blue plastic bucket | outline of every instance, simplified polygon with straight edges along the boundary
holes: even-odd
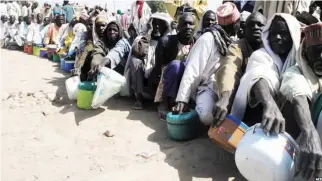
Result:
[[[65,66],[64,70],[68,73],[72,72],[70,71],[74,69],[74,67],[75,61],[71,61],[67,60],[67,62],[65,59]]]
[[[63,57],[60,62],[60,67],[63,71],[65,68],[65,59]]]

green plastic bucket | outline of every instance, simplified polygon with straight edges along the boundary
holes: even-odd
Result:
[[[195,110],[191,110],[190,112],[178,114],[176,115],[171,112],[167,114],[167,128],[169,137],[174,140],[179,141],[185,141],[190,140],[196,137],[199,121],[197,112]]]
[[[56,62],[60,62],[60,55],[56,53],[56,54],[53,55],[53,61]]]
[[[92,106],[91,106],[94,95],[96,88],[96,84],[95,82],[91,82],[85,81],[86,82],[81,82],[78,87],[79,89],[79,91],[77,95],[77,105],[80,109],[84,109],[88,110],[89,109],[93,109]]]
[[[40,51],[41,47],[35,46],[33,46],[33,55],[39,57],[40,55]]]

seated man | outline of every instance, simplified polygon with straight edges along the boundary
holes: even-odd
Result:
[[[5,37],[4,42],[4,48],[11,48],[11,46],[16,46],[18,41],[21,46],[23,45],[23,43],[19,37],[18,35],[19,31],[18,23],[16,21],[16,17],[12,15],[9,18],[9,22],[7,24],[4,37]]]
[[[60,41],[60,37],[61,38],[63,33],[67,27],[67,24],[63,24],[64,22],[64,17],[61,15],[57,15],[55,18],[54,23],[50,24],[49,28],[48,26],[48,31],[45,37],[44,41],[44,45],[46,46],[50,44],[54,44],[59,45]]]
[[[227,113],[229,112],[231,103],[235,96],[235,94],[239,85],[239,82],[245,72],[248,60],[252,53],[262,47],[262,36],[261,38],[262,29],[266,23],[266,19],[263,15],[258,12],[254,12],[247,19],[245,25],[245,38],[237,41],[229,46],[227,55],[222,57],[220,61],[220,65],[216,73],[216,82],[219,90],[219,100],[215,103],[213,111],[214,122],[218,125],[223,121]]]
[[[8,25],[8,17],[5,15],[1,15],[0,30],[0,36],[1,46],[2,48],[4,37],[5,39],[5,36],[6,32],[5,34],[7,23]]]
[[[92,75],[96,75],[101,67],[105,66],[114,70],[120,74],[123,75],[128,56],[131,48],[127,40],[123,36],[123,31],[121,26],[117,22],[113,21],[108,23],[102,34],[102,38],[97,41],[94,45],[93,53],[93,57],[91,61],[91,68],[89,74]]]
[[[42,39],[41,32],[45,25],[43,22],[43,16],[40,12],[38,15],[37,13],[36,21],[37,19],[36,23],[33,23],[29,28],[27,36],[27,42],[29,42],[33,44],[41,45],[42,43]]]
[[[168,14],[164,13],[156,13],[151,15],[148,26],[153,29],[147,32],[147,35],[137,37],[134,42],[132,46],[132,52],[129,58],[128,64],[131,79],[129,80],[130,84],[130,87],[134,90],[134,94],[136,98],[136,101],[132,109],[143,109],[143,93],[147,93],[154,96],[155,91],[158,84],[157,80],[158,80],[154,73],[155,63],[155,56],[157,44],[159,39],[169,34],[171,30],[170,25],[172,18]],[[149,85],[150,90],[148,92],[144,92],[144,80],[147,80]]]
[[[195,19],[192,13],[184,13],[179,17],[178,28],[178,35],[169,35],[164,37],[160,39],[156,48],[155,57],[155,72],[158,79],[160,79],[158,88],[156,94],[155,98],[155,102],[159,103],[158,109],[161,119],[163,120],[168,112],[171,108],[175,102],[175,98],[177,94],[179,86],[185,67],[184,63],[187,59],[187,57],[195,41],[194,37],[195,23]]]
[[[276,13],[263,29],[262,38],[264,47],[254,52],[249,59],[245,73],[240,82],[234,101],[231,114],[240,120],[243,120],[247,125],[251,126],[261,121],[261,126],[265,132],[272,132],[277,134],[285,131],[285,120],[281,112],[277,103],[279,100],[278,93],[280,86],[280,81],[287,68],[295,65],[296,52],[299,50],[301,32],[299,23],[294,16],[282,13]]]
[[[322,136],[321,132],[322,130],[320,124],[318,124],[317,131],[315,126],[317,123],[322,121],[322,98],[321,100],[322,87],[322,23],[316,23],[305,28],[304,32],[305,34],[305,38],[297,54],[297,65],[288,69],[284,75],[281,87],[280,92],[286,99],[285,107],[290,104],[291,106],[289,115],[294,115],[286,118],[286,122],[292,122],[289,124],[294,124],[294,118],[301,133],[299,139],[299,153],[297,153],[297,159],[295,159],[296,167],[296,175],[300,175],[306,179],[321,177],[322,155],[321,141],[319,136]]]
[[[232,42],[229,35],[236,30],[229,27],[226,31],[218,25],[214,25],[200,37],[191,51],[188,57],[188,62],[180,86],[176,100],[177,104],[172,111],[180,113],[188,110],[188,104],[191,98],[196,101],[196,110],[202,123],[206,125],[212,124],[213,120],[212,110],[215,102],[218,98],[214,74],[220,63],[220,58],[228,53],[228,47]],[[225,3],[225,7],[231,7],[226,9],[226,16],[218,16],[219,23],[228,25],[232,25],[239,18],[239,14],[235,12],[238,8],[233,8],[234,5]],[[221,12],[224,8],[222,6],[217,9]]]

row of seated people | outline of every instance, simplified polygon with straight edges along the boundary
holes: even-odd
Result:
[[[106,66],[124,75],[127,80],[127,96],[134,95],[136,99],[132,109],[143,109],[145,93],[151,96],[157,104],[161,119],[165,119],[165,115],[170,111],[180,113],[187,111],[192,108],[196,110],[202,123],[206,125],[220,124],[228,113],[243,121],[250,126],[259,122],[265,131],[278,134],[286,131],[299,140],[300,151],[298,155],[302,159],[308,159],[304,162],[298,162],[297,172],[301,172],[307,178],[321,174],[319,165],[322,152],[320,138],[315,128],[317,117],[312,117],[311,107],[320,101],[316,101],[321,92],[321,82],[322,24],[315,19],[305,13],[305,20],[310,21],[303,30],[297,18],[289,14],[277,13],[268,20],[260,13],[256,12],[251,14],[244,23],[244,38],[238,40],[237,35],[240,29],[241,17],[234,4],[226,3],[219,7],[218,12],[207,11],[200,23],[199,31],[195,32],[195,17],[190,13],[183,13],[178,20],[178,34],[169,36],[170,27],[172,19],[165,13],[154,13],[147,25],[146,33],[136,37],[131,47],[122,36],[122,31],[116,22],[104,22],[103,18],[96,18],[93,30],[93,42],[98,36],[98,43],[94,43],[91,58],[85,60],[81,72],[82,79],[86,80],[97,73],[100,67]],[[228,16],[226,10],[233,9]],[[319,109],[317,116],[321,113]]]
[[[166,13],[154,13],[148,22],[144,33],[134,38],[138,33],[134,30],[129,29],[130,38],[124,38],[125,33],[120,25],[114,21],[108,21],[105,16],[88,17],[87,21],[81,22],[87,27],[86,36],[83,43],[76,52],[75,74],[80,76],[81,81],[93,80],[101,67],[106,66],[125,76],[127,81],[125,90],[121,93],[128,96],[134,95],[136,99],[132,109],[144,109],[144,98],[146,94],[153,98],[158,105],[158,109],[161,119],[165,119],[166,114],[170,111],[177,113],[185,112],[192,108],[196,110],[202,123],[206,125],[220,124],[229,113],[250,126],[256,123],[260,122],[265,131],[278,134],[287,131],[295,138],[299,138],[300,160],[306,160],[298,162],[297,172],[301,172],[308,178],[320,174],[321,169],[320,165],[322,153],[321,142],[315,126],[321,111],[316,112],[310,108],[321,101],[317,101],[322,91],[321,75],[322,55],[322,24],[305,13],[301,22],[308,25],[303,29],[298,21],[293,15],[278,13],[268,20],[260,13],[254,12],[244,19],[233,3],[227,2],[218,8],[217,12],[207,11],[204,15],[196,32],[195,16],[190,13],[184,13],[178,18],[177,34],[171,35],[171,23],[173,19]],[[44,45],[53,44],[66,40],[59,35],[61,28],[72,28],[76,23],[64,24],[62,16],[56,16],[55,21],[49,28],[44,40]],[[72,35],[65,30],[63,34]],[[67,48],[65,43],[62,49]]]

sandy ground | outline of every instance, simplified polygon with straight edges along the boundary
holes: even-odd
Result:
[[[227,153],[215,145],[205,136],[200,136],[194,140],[186,142],[176,142],[169,139],[167,135],[166,124],[158,119],[155,107],[152,103],[148,110],[142,111],[131,111],[132,99],[112,99],[100,109],[89,111],[79,110],[74,102],[67,99],[64,83],[68,75],[60,71],[55,63],[16,51],[1,50],[1,86],[2,93],[1,108],[1,149],[2,153],[1,180],[6,181],[150,181],[223,181],[232,180],[239,181],[244,180],[238,171],[234,163],[233,155]],[[107,130],[113,132],[115,137],[107,137],[102,134]],[[151,154],[150,158],[145,158],[136,155],[145,152]]]

